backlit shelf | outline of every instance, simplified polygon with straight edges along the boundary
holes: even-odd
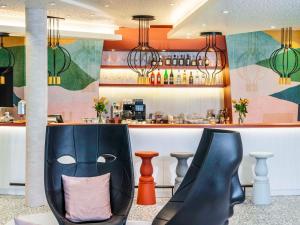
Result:
[[[181,70],[194,70],[198,69],[197,66],[160,66],[156,69],[160,69],[162,70],[166,69]],[[131,69],[126,65],[103,65],[102,64],[101,69]],[[213,66],[208,66],[207,69],[212,70],[216,68]],[[202,69],[205,69],[205,67],[203,66],[199,67]],[[221,67],[217,67],[217,69],[222,69]],[[142,67],[137,67],[140,68]]]
[[[103,83],[99,83],[99,86],[102,87],[121,87],[119,88],[125,87],[123,88],[130,87],[147,88],[223,88],[226,86],[224,85],[219,84],[213,85],[183,85],[185,84],[179,85],[159,85],[141,84],[119,84]]]

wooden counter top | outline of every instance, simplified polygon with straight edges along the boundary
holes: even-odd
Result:
[[[130,128],[222,128],[274,128],[286,128],[299,127],[300,129],[300,122],[298,123],[272,123],[274,124],[266,123],[262,123],[242,124],[243,125],[235,124],[218,124],[214,125],[206,124],[131,124],[127,126]],[[3,126],[19,127],[26,126],[26,124],[24,123],[0,123],[0,127]],[[80,123],[64,123],[60,124],[50,124],[47,126],[54,126],[61,125],[59,126],[74,125],[90,125],[92,124]]]
[[[299,127],[300,129],[300,122],[298,123],[277,123],[271,124],[263,123],[243,124],[242,125],[236,124],[218,124],[214,125],[208,124],[129,124],[128,127],[131,128],[280,128]],[[65,123],[61,124],[50,124],[47,126],[51,126],[62,125],[60,126],[67,125],[90,125],[92,124],[78,123]]]
[[[218,124],[214,125],[208,124],[143,124],[129,125],[129,128],[280,128],[299,127],[300,129],[300,123],[280,123],[276,124],[258,123],[254,123],[252,124],[241,124],[243,125],[235,124]]]
[[[16,123],[11,122],[7,123],[0,123],[0,127],[3,126],[9,126],[16,127],[14,126],[19,127],[20,127],[24,126],[25,128],[26,124],[27,123]]]

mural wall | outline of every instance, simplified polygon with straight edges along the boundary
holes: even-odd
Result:
[[[252,123],[259,123],[263,122],[268,123],[293,122],[298,121],[298,106],[300,103],[300,71],[292,77],[292,85],[279,85],[278,81],[279,75],[272,71],[269,66],[268,59],[273,51],[280,47],[280,31],[267,31],[265,32],[256,32],[231,35],[226,37],[229,61],[232,96],[233,99],[246,98],[250,99],[249,112],[245,122]],[[300,50],[300,31],[295,31],[293,39],[293,47]],[[237,115],[234,115],[234,121],[237,122]]]
[[[62,74],[61,86],[49,86],[48,103],[48,114],[62,114],[65,121],[78,121],[85,117],[96,117],[93,107],[93,98],[98,96],[99,78],[103,41],[97,40],[86,40],[62,39],[62,45],[71,53],[72,61],[70,67],[67,71]],[[25,55],[24,38],[20,38],[10,37],[5,43],[11,48],[15,55],[16,59],[16,63],[14,69],[14,102],[15,104],[26,95],[25,88],[26,82],[25,77]],[[4,64],[3,58],[0,54],[0,66]]]

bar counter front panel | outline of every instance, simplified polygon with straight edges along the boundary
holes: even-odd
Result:
[[[160,152],[160,156],[153,159],[155,181],[159,185],[170,185],[174,183],[175,175],[176,159],[169,157],[171,152],[182,151],[186,151],[195,152],[199,143],[204,127],[219,128],[235,130],[241,133],[244,150],[244,157],[239,171],[242,184],[251,184],[253,176],[253,167],[255,160],[249,157],[249,153],[253,151],[264,152],[266,151],[273,152],[275,156],[268,160],[270,182],[272,195],[300,195],[300,181],[299,177],[300,165],[299,161],[300,157],[299,145],[300,135],[300,124],[247,124],[245,125],[145,125],[130,125],[129,128],[132,147],[133,152],[140,150],[151,150]],[[0,150],[0,194],[15,193],[22,193],[20,187],[9,186],[9,183],[25,183],[25,126],[0,126],[0,141],[1,145]],[[135,178],[136,184],[139,176],[140,159],[134,157]]]

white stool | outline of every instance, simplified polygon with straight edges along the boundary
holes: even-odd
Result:
[[[174,152],[169,155],[172,157],[174,157],[178,160],[176,168],[176,173],[177,177],[175,179],[174,192],[176,192],[188,170],[188,165],[187,161],[189,158],[194,156],[194,154],[189,152]]]
[[[273,153],[267,152],[251,152],[249,155],[256,158],[255,173],[253,189],[253,194],[252,199],[253,197],[253,203],[256,205],[267,205],[271,203],[270,190],[270,186],[268,176],[268,169],[267,165],[266,160],[274,156]]]

